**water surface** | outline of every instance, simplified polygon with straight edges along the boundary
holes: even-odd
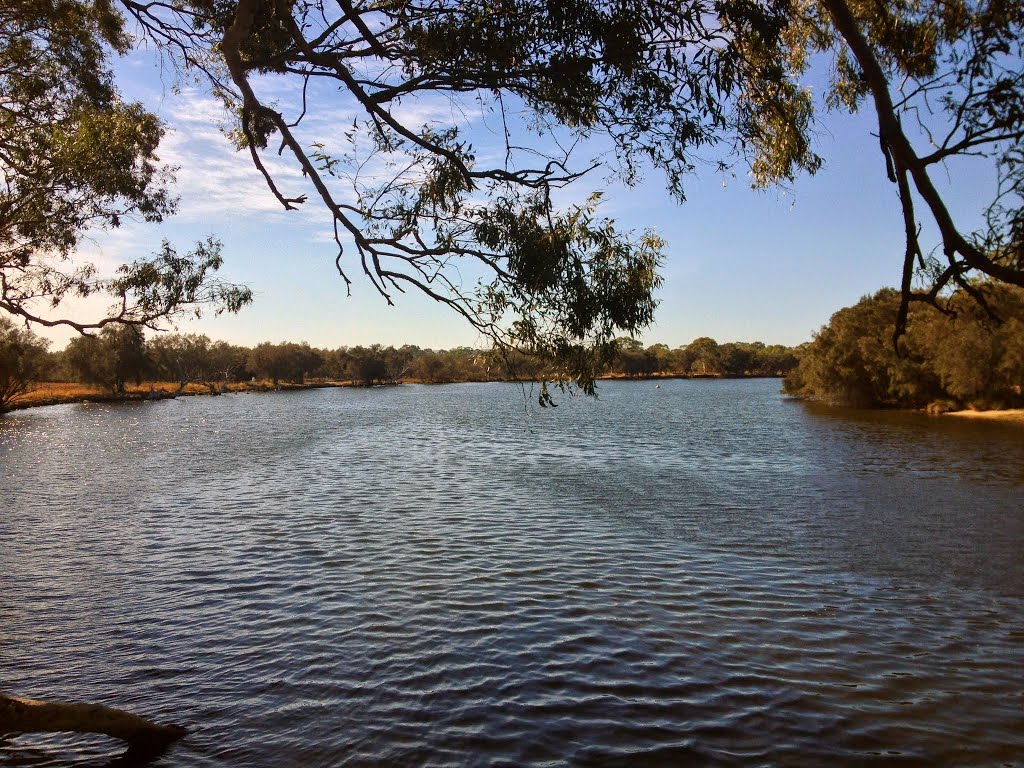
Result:
[[[185,398],[168,402],[38,408],[0,420],[0,689],[31,696],[100,701],[189,726],[189,736],[151,764],[161,766],[593,765],[1024,764],[1024,429],[1006,425],[930,419],[919,414],[817,410],[779,397],[777,381],[606,382],[599,401],[562,400],[559,409],[535,411],[514,385],[422,386]],[[118,743],[97,737],[21,736],[0,747],[0,765],[103,765],[119,753]]]

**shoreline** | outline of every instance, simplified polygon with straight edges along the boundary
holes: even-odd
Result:
[[[152,402],[197,396],[213,397],[223,394],[276,392],[325,388],[359,386],[350,382],[314,382],[301,384],[283,383],[276,387],[270,381],[227,383],[221,391],[211,391],[209,387],[191,383],[179,391],[175,383],[166,388],[169,382],[152,382],[154,389],[148,389],[150,383],[133,387],[122,393],[114,394],[92,386],[62,382],[45,383],[36,389],[21,396],[7,406],[7,412],[0,411],[0,418],[5,413],[33,408],[72,404],[145,402]]]
[[[933,410],[929,408],[911,407],[902,407],[892,404],[876,406],[852,406],[840,404],[826,403],[799,395],[793,395],[782,392],[783,396],[790,400],[837,410],[849,409],[853,411],[870,412],[918,413],[934,419],[942,419],[948,416],[962,419],[995,422],[1024,426],[1024,408],[978,410],[971,408],[962,408],[955,410]]]
[[[268,380],[253,382],[234,382],[225,384],[221,392],[213,392],[208,385],[191,382],[180,390],[175,382],[147,382],[127,388],[124,393],[114,394],[91,385],[68,382],[44,382],[35,389],[20,396],[0,414],[38,407],[71,404],[155,401],[193,396],[216,396],[221,394],[278,392],[326,388],[363,388],[368,385],[349,380],[323,380],[299,384],[282,382],[276,387]],[[598,381],[656,381],[666,379],[698,379],[781,378],[776,376],[728,376],[708,374],[661,374],[639,377],[608,374],[598,377]],[[467,383],[518,383],[513,380],[427,381],[412,378],[391,382],[376,383],[368,386],[396,386],[407,384],[437,385]]]
[[[996,421],[1024,425],[1024,409],[1003,409],[983,410],[983,411],[967,409],[966,410],[950,411],[941,415],[946,416],[967,419],[974,419],[992,421]]]
[[[195,396],[217,396],[221,394],[281,392],[328,388],[365,387],[357,382],[335,380],[310,382],[301,384],[283,382],[276,387],[269,381],[227,383],[221,391],[215,392],[205,385],[190,383],[181,390],[172,382],[149,382],[130,388],[125,393],[113,394],[92,386],[65,382],[47,382],[8,405],[7,412],[58,405],[73,404],[136,402],[156,401]],[[943,412],[938,416],[1005,423],[1024,426],[1024,408],[981,410],[967,409]],[[599,377],[598,381],[647,381],[665,379],[724,379],[737,377],[705,375],[657,375],[649,377],[626,377],[614,374]],[[374,386],[394,386],[406,384],[493,383],[489,382],[428,382],[410,379]],[[751,376],[739,378],[767,378]],[[0,418],[6,412],[0,410]]]

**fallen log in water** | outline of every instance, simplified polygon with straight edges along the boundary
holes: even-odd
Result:
[[[39,701],[0,693],[0,735],[8,733],[56,732],[96,733],[118,738],[134,746],[159,746],[168,744],[183,737],[186,732],[182,726],[158,724],[126,711],[98,704]]]

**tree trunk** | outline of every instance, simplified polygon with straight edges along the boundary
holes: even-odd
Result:
[[[81,733],[94,733],[106,735],[126,741],[132,746],[165,745],[183,737],[186,731],[183,727],[172,725],[161,725],[125,711],[97,704],[46,702],[0,694],[0,733],[54,732],[67,731]]]

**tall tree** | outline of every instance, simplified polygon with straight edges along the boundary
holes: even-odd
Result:
[[[31,389],[45,373],[48,362],[47,349],[48,343],[26,329],[19,328],[8,319],[0,314],[0,415],[8,410],[13,400]]]
[[[647,159],[667,170],[676,193],[691,162],[687,149],[707,143],[725,123],[715,81],[724,84],[733,55],[724,32],[706,27],[702,5],[653,13],[648,2],[550,4],[536,0],[501,2],[312,2],[241,0],[227,3],[189,3],[173,7],[129,2],[124,5],[155,41],[207,76],[214,90],[239,119],[235,136],[285,208],[295,208],[311,193],[333,216],[338,268],[347,283],[349,272],[360,269],[387,302],[412,287],[453,308],[500,345],[524,348],[563,363],[562,372],[588,387],[600,362],[612,359],[616,334],[638,332],[652,320],[663,244],[653,233],[622,233],[598,213],[596,195],[584,204],[558,209],[557,191],[581,179],[595,163],[578,160],[570,150],[524,146],[509,126],[520,109],[534,127],[583,135],[601,132],[612,139],[626,177],[632,179]],[[402,122],[399,104],[437,96],[457,102],[479,99],[506,130],[496,162],[476,151],[458,125]],[[272,151],[291,157],[311,186],[305,190],[286,190],[265,159]],[[357,117],[335,135],[309,135],[306,128],[314,119],[355,109]],[[271,101],[270,74],[294,80],[296,99]],[[325,82],[344,97],[323,97]]]
[[[219,377],[219,361],[215,361],[210,340],[206,335],[186,334],[169,334],[152,338],[147,345],[148,355],[157,374],[178,382],[178,391],[182,392],[190,382],[211,382]]]
[[[785,379],[784,386],[788,393],[835,404],[866,406],[893,405],[921,408],[934,402],[943,406],[1016,407],[1024,402],[1024,321],[1024,289],[987,280],[970,287],[984,299],[982,306],[965,290],[956,291],[947,301],[952,312],[941,312],[930,306],[915,306],[910,313],[906,334],[900,337],[900,349],[894,349],[890,342],[901,302],[897,290],[886,289],[834,314],[829,323],[802,352],[799,367]],[[1007,319],[996,323],[984,307]]]
[[[305,342],[300,344],[291,342],[276,344],[265,342],[254,348],[249,354],[248,367],[256,374],[271,379],[276,388],[282,380],[301,384],[307,375],[311,374],[323,364],[322,356]]]
[[[705,374],[716,374],[721,373],[723,363],[721,350],[717,342],[709,337],[699,337],[690,343],[687,348],[688,356],[692,359],[690,371],[694,373]]]
[[[383,383],[388,380],[389,368],[386,354],[381,345],[375,344],[368,347],[359,346],[348,349],[348,374],[352,380],[364,386],[371,386],[377,383]]]
[[[65,361],[81,381],[102,385],[113,394],[123,393],[128,382],[134,379],[138,384],[151,367],[143,333],[136,325],[108,325],[97,336],[83,336],[72,339],[65,351]]]

